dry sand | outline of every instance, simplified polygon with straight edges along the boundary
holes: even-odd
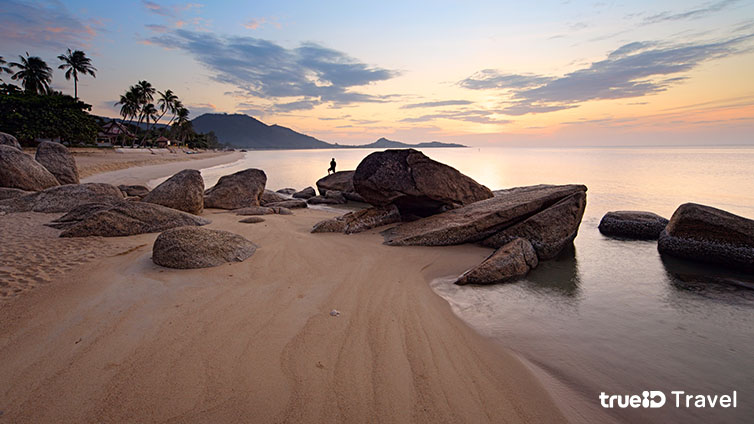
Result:
[[[263,223],[243,224],[231,213],[208,209],[203,215],[214,222],[208,226],[241,234],[261,246],[248,261],[200,270],[173,270],[154,265],[149,257],[156,234],[117,238],[59,239],[58,231],[41,225],[57,215],[32,213],[0,216],[4,236],[0,248],[3,265],[0,279],[15,295],[0,302],[0,422],[127,422],[414,422],[437,423],[563,422],[564,418],[538,380],[516,357],[473,331],[453,314],[448,304],[431,290],[427,282],[440,275],[459,274],[485,257],[490,250],[471,246],[437,247],[392,247],[383,245],[377,231],[354,235],[308,233],[313,224],[336,213],[330,210],[296,210],[294,216],[266,216]],[[340,316],[330,316],[331,309],[340,310]]]

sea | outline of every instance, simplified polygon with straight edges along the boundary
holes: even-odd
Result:
[[[754,276],[736,274],[723,269],[660,256],[655,241],[630,241],[604,237],[597,229],[601,217],[608,211],[627,210],[651,211],[669,218],[678,206],[689,201],[711,206],[754,219],[754,147],[668,147],[552,148],[474,147],[423,149],[427,156],[452,166],[493,190],[536,184],[584,184],[588,187],[586,211],[574,247],[557,259],[543,262],[522,281],[490,286],[453,286],[454,274],[430,282],[434,291],[449,302],[454,312],[478,332],[503,344],[558,388],[557,400],[579,421],[601,422],[605,417],[619,422],[754,423],[754,291],[723,282],[728,280],[753,281]],[[305,188],[326,174],[331,157],[336,159],[339,171],[353,169],[372,149],[249,151],[241,161],[202,170],[208,188],[221,176],[250,167],[263,169],[268,177],[267,188]],[[667,403],[661,408],[602,408],[599,395],[641,395],[645,391],[662,391]],[[737,408],[685,406],[685,395],[719,396],[736,394]],[[673,392],[683,391],[680,408],[676,406]]]

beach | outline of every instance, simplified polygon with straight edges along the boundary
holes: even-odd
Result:
[[[478,334],[454,314],[449,304],[430,289],[429,282],[438,277],[461,273],[486,257],[492,250],[468,245],[437,248],[384,246],[377,229],[354,235],[309,233],[315,223],[342,213],[334,209],[297,209],[293,215],[267,215],[261,224],[242,224],[234,213],[207,208],[202,216],[212,221],[207,228],[228,230],[255,242],[260,248],[247,261],[203,269],[179,270],[160,267],[151,262],[151,248],[158,234],[108,238],[62,239],[58,231],[43,225],[60,214],[18,213],[0,217],[4,239],[0,249],[3,259],[0,322],[4,330],[0,338],[0,418],[8,422],[297,422],[562,422],[566,419],[543,384],[525,364],[499,344]],[[142,184],[189,167],[203,168],[237,160],[231,155],[190,162],[151,164],[126,162],[83,165],[84,156],[75,156],[86,182]]]

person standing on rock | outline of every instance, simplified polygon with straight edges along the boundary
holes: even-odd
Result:
[[[330,162],[330,168],[328,168],[328,176],[332,170],[333,175],[336,171],[335,172],[336,166],[336,162],[334,158],[332,158]]]

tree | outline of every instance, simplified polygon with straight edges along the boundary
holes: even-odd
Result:
[[[148,81],[142,80],[135,85],[130,88],[134,92],[139,104],[139,115],[137,125],[140,129],[141,123],[144,118],[144,110],[147,104],[151,103],[154,99],[155,88]]]
[[[12,70],[4,65],[7,63],[1,55],[0,57],[0,74],[4,73],[2,72],[8,73],[12,73]],[[0,81],[2,81],[2,78],[0,78]]]
[[[28,92],[39,94],[47,94],[50,90],[49,85],[52,79],[52,70],[41,58],[34,56],[32,57],[26,52],[27,57],[19,56],[21,62],[14,62],[10,63],[10,67],[15,67],[20,70],[11,76],[13,80],[21,80],[23,88]]]
[[[142,109],[142,114],[147,125],[147,129],[145,130],[144,135],[140,144],[143,145],[146,139],[149,132],[150,126],[150,120],[156,123],[158,112],[153,103],[147,103]]]
[[[77,92],[77,85],[79,73],[83,75],[89,74],[96,79],[95,71],[97,70],[91,64],[91,59],[87,57],[83,51],[77,50],[73,51],[73,53],[69,47],[66,54],[57,56],[59,60],[63,61],[63,64],[59,65],[58,69],[66,70],[65,76],[66,80],[70,80],[72,75],[74,80],[74,98],[78,99]]]
[[[164,92],[158,92],[160,97],[158,100],[158,105],[161,112],[158,121],[162,119],[167,112],[175,113],[175,103],[178,102],[178,98],[173,92],[169,89]]]

